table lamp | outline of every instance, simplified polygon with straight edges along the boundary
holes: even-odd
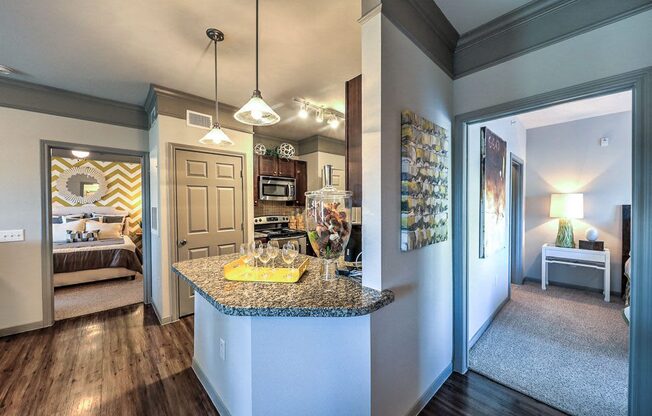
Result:
[[[559,225],[557,237],[555,243],[557,247],[575,248],[574,237],[572,223],[572,219],[579,219],[583,218],[583,194],[579,193],[571,193],[567,194],[551,194],[550,203],[550,218],[559,218]]]

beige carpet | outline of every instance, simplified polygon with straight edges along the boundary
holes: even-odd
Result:
[[[592,416],[627,416],[628,357],[628,327],[622,317],[623,303],[612,295],[612,303],[605,303],[602,299],[602,294],[552,286],[543,292],[539,285],[529,282],[521,286],[512,285],[512,297],[469,353],[469,365],[473,370],[505,385],[573,415]]]
[[[143,274],[137,274],[135,280],[118,279],[89,283],[58,288],[55,288],[54,302],[55,308],[55,320],[60,320],[116,308],[142,302],[143,300]]]

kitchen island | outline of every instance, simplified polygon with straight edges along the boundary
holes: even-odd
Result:
[[[223,266],[237,258],[236,254],[190,260],[174,264],[173,269],[195,289],[194,346],[193,368],[220,413],[227,415],[295,415],[370,414],[371,376],[370,326],[372,313],[393,302],[395,296],[389,291],[379,291],[362,286],[359,282],[344,277],[326,281],[319,275],[320,263],[316,257],[300,256],[296,263],[308,258],[310,262],[307,270],[297,283],[234,282],[224,279]]]

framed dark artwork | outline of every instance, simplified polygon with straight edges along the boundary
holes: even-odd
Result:
[[[480,258],[483,258],[505,248],[507,238],[506,215],[506,167],[507,143],[501,138],[486,127],[482,127],[480,131],[481,154],[480,179]]]
[[[432,122],[406,110],[401,113],[401,251],[409,251],[448,240],[449,194],[449,138],[445,129]]]

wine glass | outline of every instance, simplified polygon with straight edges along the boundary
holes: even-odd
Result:
[[[272,261],[272,268],[276,267],[275,266],[275,260],[278,256],[280,250],[278,241],[274,240],[268,242],[267,247],[267,249],[270,257]]]
[[[284,250],[286,250],[292,261],[292,266],[290,267],[293,267],[294,260],[298,255],[299,254],[297,245],[296,244],[292,242],[287,242],[283,247]]]
[[[255,266],[253,267],[258,267],[258,260],[262,251],[262,243],[261,243],[254,241],[249,244],[249,248],[255,260]]]
[[[244,262],[247,267],[247,276],[250,276],[252,271],[251,268],[252,264],[254,261],[254,257],[253,253],[250,249],[250,244],[247,244],[243,243],[240,247],[240,255]]]
[[[260,250],[259,259],[265,269],[267,268],[267,264],[270,260],[271,258],[269,254],[269,252],[266,248],[265,245],[261,244],[258,248]],[[263,278],[267,278],[269,275],[269,271],[265,270],[263,277]]]
[[[288,271],[286,277],[288,280],[292,278],[291,273],[292,271],[291,266],[293,262],[295,257],[294,257],[292,249],[288,244],[285,244],[282,249],[281,253],[281,257],[283,261],[288,267]]]

